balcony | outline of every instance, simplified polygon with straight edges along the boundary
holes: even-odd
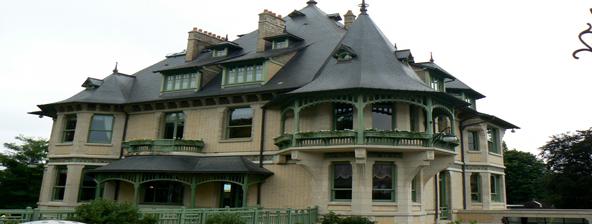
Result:
[[[291,147],[329,146],[346,145],[370,145],[393,146],[429,147],[436,147],[451,151],[458,145],[458,141],[456,137],[440,133],[432,135],[431,134],[402,131],[386,131],[366,130],[362,132],[362,142],[357,141],[357,132],[352,130],[345,130],[343,131],[322,131],[308,132],[293,134],[285,134],[275,138],[275,144],[281,149],[285,149]]]
[[[154,139],[152,140],[134,140],[125,142],[123,146],[129,154],[150,153],[158,153],[181,152],[197,153],[201,152],[204,146],[204,142],[201,140],[192,140],[170,139]]]

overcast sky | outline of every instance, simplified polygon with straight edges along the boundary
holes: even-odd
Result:
[[[478,110],[500,117],[521,127],[516,133],[507,133],[505,139],[509,147],[534,153],[554,134],[592,127],[592,107],[590,101],[592,81],[592,53],[582,52],[580,60],[572,59],[571,52],[584,46],[578,41],[578,34],[587,28],[586,23],[592,23],[592,0],[368,0],[370,16],[390,40],[401,49],[411,49],[417,61],[427,61],[432,51],[436,63],[487,97],[478,101]],[[167,54],[182,51],[186,46],[187,32],[194,26],[232,39],[239,34],[247,33],[257,28],[258,15],[264,8],[283,15],[306,6],[306,0],[275,0],[157,1],[147,0],[127,1],[111,0],[91,1],[63,0],[41,1],[18,1],[0,0],[0,138],[0,142],[10,141],[19,134],[48,138],[52,122],[50,118],[40,119],[26,113],[37,110],[36,105],[62,100],[82,90],[80,86],[87,77],[102,78],[111,73],[115,62],[119,62],[119,72],[131,74],[164,58]],[[344,13],[350,8],[358,15],[358,0],[318,0],[318,6],[327,13]],[[587,39],[592,43],[592,35]]]

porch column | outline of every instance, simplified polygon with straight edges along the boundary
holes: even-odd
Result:
[[[427,127],[426,131],[428,134],[432,134],[434,133],[433,128],[433,111],[433,107],[432,100],[430,97],[426,97],[426,121]]]
[[[97,185],[95,191],[95,199],[99,199],[103,197],[102,196],[100,193],[101,193],[101,189],[103,184],[103,182],[97,182]]]
[[[191,208],[195,208],[196,206],[196,188],[197,186],[193,177],[192,182],[190,188],[191,186],[191,201],[190,206]]]
[[[357,129],[357,134],[356,143],[360,145],[364,143],[364,132],[365,128],[364,115],[364,108],[363,95],[358,95],[355,106],[356,106],[357,120],[358,120]]]
[[[79,193],[82,175],[82,171],[84,167],[84,165],[76,164],[72,164],[67,166],[67,172],[66,187],[63,202],[67,203],[68,204],[73,205],[77,204],[78,200]]]
[[[138,203],[139,197],[139,190],[140,184],[138,182],[134,182],[133,187],[134,185],[133,205],[138,205],[139,201]]]
[[[295,147],[296,145],[296,136],[299,131],[299,116],[300,108],[299,101],[295,99],[293,111],[294,115],[292,139],[292,147]]]
[[[451,110],[452,115],[451,113],[451,119],[450,117],[451,123],[450,127],[451,129],[451,135],[456,136],[456,128],[455,111],[453,107]]]
[[[248,206],[248,187],[249,182],[248,181],[248,175],[245,175],[244,182],[242,185],[243,196],[242,207],[244,208]]]

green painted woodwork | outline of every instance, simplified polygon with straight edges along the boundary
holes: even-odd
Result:
[[[415,132],[399,131],[390,131],[368,130],[359,131],[347,130],[340,131],[323,131],[307,132],[292,134],[284,134],[274,139],[276,145],[281,149],[292,147],[323,146],[346,145],[373,145],[396,146],[435,147],[453,151],[459,142],[443,142],[444,135],[440,134],[433,135],[433,134]],[[361,132],[362,141],[356,140]]]
[[[150,215],[158,219],[158,224],[180,224],[189,223],[204,224],[209,216],[221,213],[237,214],[248,224],[316,224],[318,220],[319,216],[318,208],[316,207],[301,209],[270,209],[258,208],[201,208],[197,209],[177,208],[140,208],[139,211],[142,216]],[[75,210],[72,208],[50,209],[46,208],[42,209],[39,208],[33,209],[29,207],[25,209],[14,209],[0,210],[0,223],[18,223],[31,221],[52,219],[57,220],[68,220],[75,217]]]
[[[151,140],[147,139],[145,140],[135,140],[124,142],[123,146],[128,153],[132,154],[144,152],[156,153],[167,152],[193,152],[197,153],[201,152],[204,146],[204,142],[201,140],[194,140],[172,139],[153,139]]]

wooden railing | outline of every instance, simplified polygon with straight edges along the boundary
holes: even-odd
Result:
[[[276,209],[254,208],[216,209],[163,209],[143,208],[139,209],[142,216],[152,216],[158,218],[158,224],[204,224],[210,215],[224,213],[237,214],[248,224],[316,224],[318,220],[318,207],[313,208],[299,209]],[[28,208],[24,209],[0,210],[0,224],[17,223],[40,220],[54,219],[61,220],[67,220],[75,217],[74,209],[36,209]]]
[[[129,154],[133,154],[145,152],[157,153],[164,152],[201,152],[204,146],[204,142],[201,140],[193,140],[171,139],[154,139],[152,140],[135,140],[124,142],[123,146]]]
[[[444,135],[440,134],[430,135],[432,134],[401,131],[385,131],[367,130],[363,131],[362,143],[357,141],[357,132],[352,130],[346,130],[344,131],[324,131],[308,132],[293,134],[284,134],[274,139],[277,146],[281,149],[292,147],[321,146],[348,145],[372,145],[395,146],[435,147],[453,151],[459,142],[447,142],[442,139]]]

